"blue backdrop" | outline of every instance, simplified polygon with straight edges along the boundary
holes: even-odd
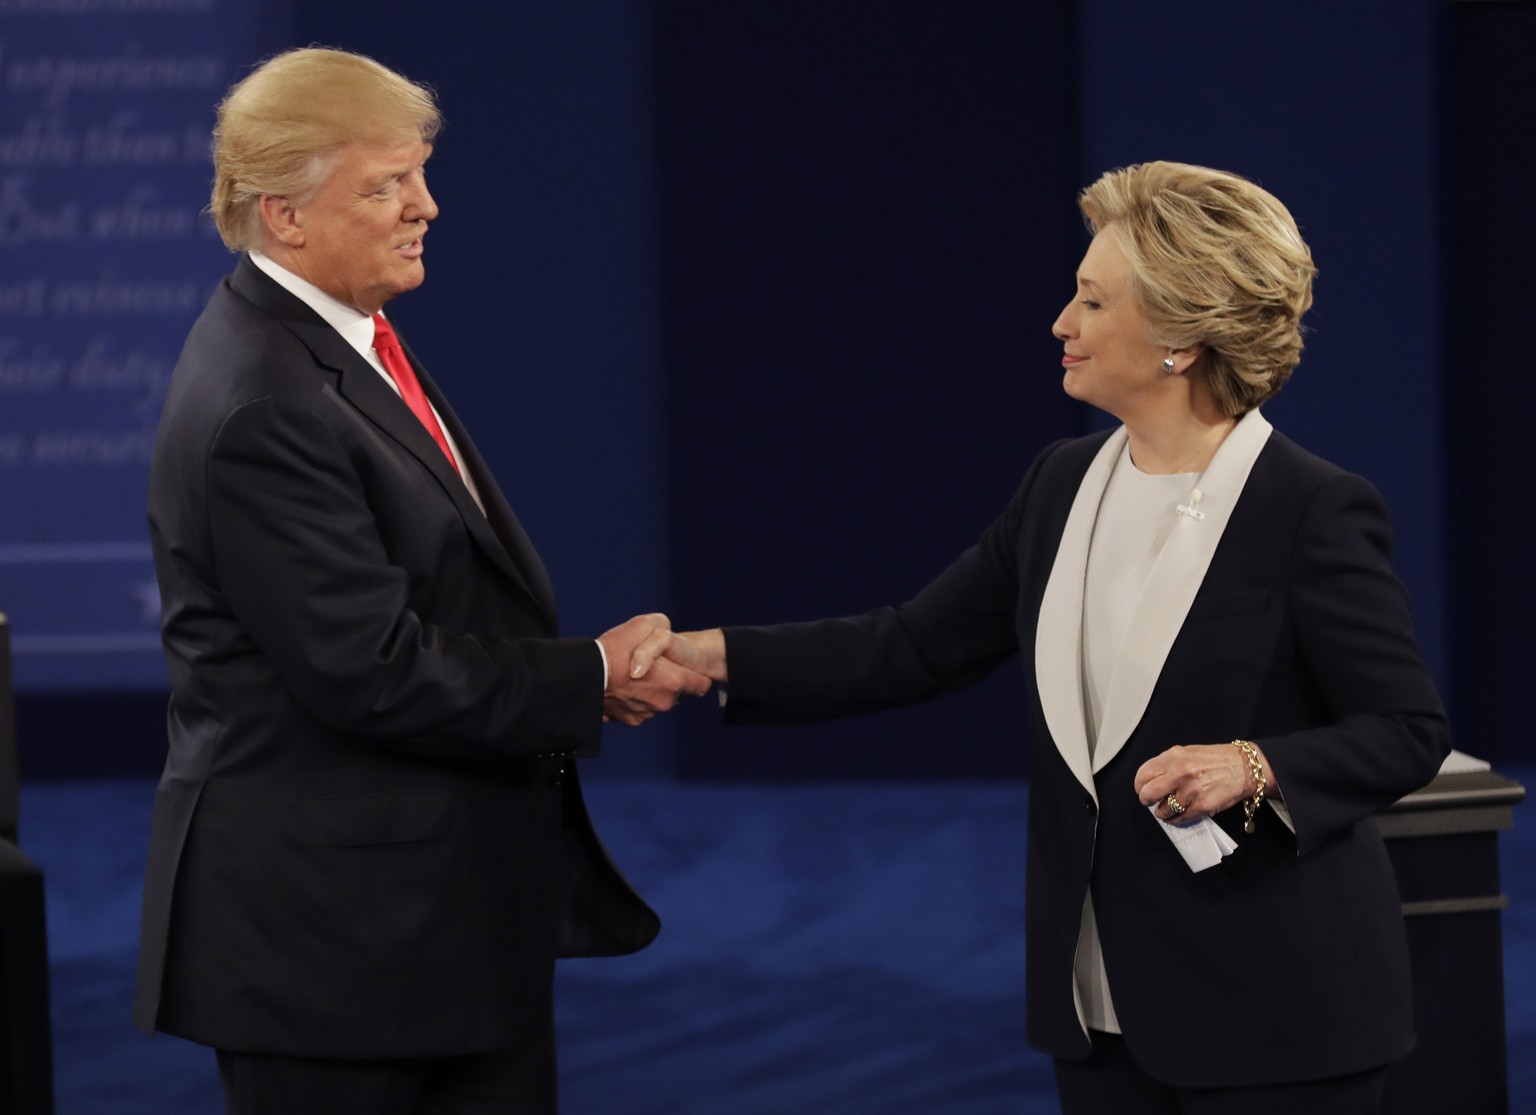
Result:
[[[202,215],[209,177],[208,138],[214,104],[259,41],[254,0],[73,3],[11,0],[0,6],[0,358],[0,602],[14,624],[17,680],[23,689],[152,687],[165,684],[157,638],[158,604],[143,519],[147,463],[164,388],[183,335],[227,265],[210,224]]]
[[[428,282],[395,312],[470,426],[552,569],[570,633],[594,633],[634,612],[663,607],[687,625],[854,611],[909,594],[982,529],[1044,439],[1078,432],[1089,418],[1063,401],[1050,327],[1084,242],[1071,194],[1105,168],[1155,156],[1205,162],[1253,176],[1292,206],[1322,267],[1307,357],[1269,416],[1296,439],[1372,479],[1388,497],[1422,639],[1472,751],[1494,757],[1520,754],[1518,693],[1532,669],[1531,610],[1502,509],[1531,379],[1507,353],[1507,331],[1530,303],[1529,230],[1489,201],[1528,179],[1529,154],[1491,118],[1530,119],[1532,14],[1528,5],[1348,1],[1274,14],[1210,0],[1153,8],[1127,0],[839,5],[646,0],[472,6],[435,23],[399,0],[307,6],[240,0],[0,0],[0,607],[13,619],[25,762],[37,772],[158,764],[161,668],[143,518],[145,455],[162,388],[188,323],[229,260],[204,218],[212,105],[233,80],[272,50],[319,41],[361,50],[437,87],[449,121],[430,171],[443,214],[428,242]],[[1016,702],[1007,677],[973,696],[811,733],[720,733],[709,709],[609,739],[605,769],[723,775],[1020,773]]]

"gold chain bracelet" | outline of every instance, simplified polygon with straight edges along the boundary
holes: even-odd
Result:
[[[1256,788],[1252,797],[1244,800],[1243,805],[1245,819],[1244,832],[1251,835],[1255,830],[1255,816],[1263,803],[1267,784],[1260,755],[1255,745],[1251,741],[1239,739],[1231,741],[1231,745],[1239,748],[1247,758],[1255,781]]]

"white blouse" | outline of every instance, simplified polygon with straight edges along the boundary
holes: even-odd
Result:
[[[1098,507],[1088,554],[1083,596],[1081,674],[1083,703],[1090,753],[1095,746],[1118,652],[1150,571],[1178,519],[1177,505],[1187,498],[1200,473],[1152,475],[1140,472],[1131,460],[1128,442],[1116,463]],[[1119,1034],[1090,896],[1085,900],[1074,972],[1076,989],[1088,1028]]]

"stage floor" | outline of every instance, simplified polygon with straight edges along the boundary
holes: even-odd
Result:
[[[1024,1045],[1022,870],[1028,793],[1025,783],[706,785],[591,779],[586,789],[593,816],[616,861],[663,917],[658,943],[635,957],[565,962],[558,975],[563,1111],[569,1115],[1038,1115],[1056,1111],[1049,1061]],[[153,783],[136,780],[31,783],[23,787],[22,846],[46,873],[59,1115],[220,1115],[223,1110],[211,1053],[172,1038],[143,1039],[129,1023],[142,867]],[[1504,927],[1511,1112],[1536,1112],[1536,924],[1536,804],[1518,805],[1514,831],[1500,836],[1504,888],[1511,900]],[[1536,766],[1502,771],[1530,787]]]

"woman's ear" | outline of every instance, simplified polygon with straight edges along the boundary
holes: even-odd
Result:
[[[1163,367],[1168,375],[1184,375],[1204,354],[1207,348],[1202,342],[1188,347],[1171,350],[1163,362]]]

